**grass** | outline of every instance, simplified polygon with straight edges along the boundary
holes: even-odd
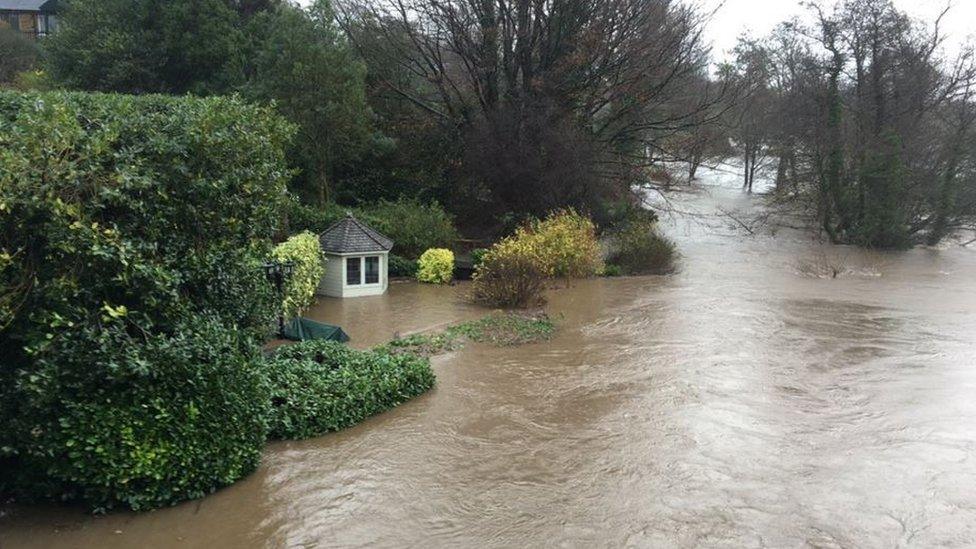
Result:
[[[486,316],[480,319],[454,325],[441,332],[429,334],[418,334],[396,339],[380,348],[393,353],[408,353],[426,357],[458,349],[467,341],[486,343],[498,346],[513,346],[542,341],[550,339],[555,330],[555,325],[548,316],[542,313],[531,316],[513,313],[503,313]]]

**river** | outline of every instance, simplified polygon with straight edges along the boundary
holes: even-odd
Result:
[[[93,518],[76,509],[42,506],[5,508],[0,517],[0,547],[203,547],[210,548],[348,546],[412,547],[644,547],[969,547],[976,541],[976,252],[955,247],[880,254],[818,244],[808,234],[787,229],[749,233],[719,211],[755,212],[760,203],[730,186],[712,185],[674,198],[679,213],[663,222],[682,250],[681,271],[670,276],[586,280],[550,293],[548,310],[560,327],[553,341],[513,348],[474,345],[433,359],[439,385],[430,393],[346,431],[304,441],[271,444],[257,473],[207,498],[144,514],[118,513]],[[461,300],[463,289],[396,283],[386,297],[322,302],[312,316],[342,324],[361,347],[384,341],[393,335],[484,314]]]

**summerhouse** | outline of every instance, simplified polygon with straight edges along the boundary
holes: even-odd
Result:
[[[384,294],[388,287],[388,256],[393,244],[392,240],[355,218],[352,214],[348,213],[346,217],[333,224],[318,237],[325,257],[325,273],[317,289],[317,294],[343,298]]]

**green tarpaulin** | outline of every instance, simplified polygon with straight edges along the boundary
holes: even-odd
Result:
[[[285,326],[284,333],[285,338],[294,341],[302,341],[316,339],[323,339],[340,342],[345,342],[349,341],[349,337],[340,327],[318,322],[305,318],[295,318]]]

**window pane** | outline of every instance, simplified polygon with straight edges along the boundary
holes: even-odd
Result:
[[[375,284],[379,283],[379,270],[380,258],[376,256],[365,257],[365,284]]]
[[[360,273],[361,267],[361,258],[346,258],[346,285],[359,285],[361,282],[361,277]]]

